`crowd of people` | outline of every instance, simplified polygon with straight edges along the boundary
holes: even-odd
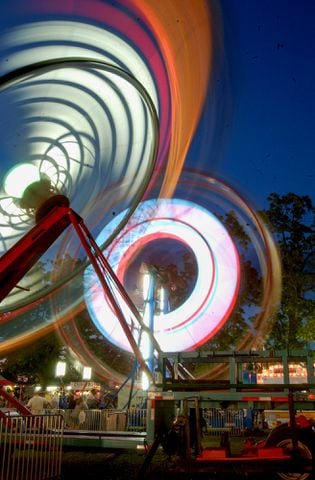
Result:
[[[44,413],[48,410],[63,410],[70,409],[76,411],[94,409],[115,408],[115,402],[113,398],[105,394],[100,390],[93,388],[87,392],[85,391],[74,390],[66,391],[62,388],[51,393],[38,390],[29,396],[23,395],[19,391],[7,388],[7,392],[30,410],[33,414],[39,414]],[[12,407],[9,401],[0,395],[0,408],[8,408]]]
[[[115,399],[107,392],[100,389],[93,388],[89,390],[67,390],[60,388],[52,392],[37,390],[33,391],[29,396],[23,391],[13,388],[6,388],[6,395],[2,395],[0,390],[0,409],[9,410],[20,410],[15,401],[17,401],[29,410],[33,415],[52,414],[61,414],[65,422],[65,428],[78,429],[84,426],[88,428],[96,422],[103,422],[107,415],[113,415],[109,411],[117,407],[117,399]],[[105,416],[103,414],[102,410],[104,410]]]

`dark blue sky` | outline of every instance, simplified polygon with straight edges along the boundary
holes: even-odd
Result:
[[[200,127],[202,133],[196,137],[189,159],[190,166],[198,158],[200,167],[209,171],[232,185],[259,208],[266,205],[265,201],[270,192],[282,194],[293,192],[299,195],[309,195],[315,204],[315,164],[314,160],[315,142],[314,126],[315,110],[314,56],[315,40],[315,2],[308,0],[222,0],[223,42],[213,83],[209,90],[208,100]],[[207,129],[213,121],[217,121],[216,136],[212,145],[207,144]],[[216,120],[212,120],[214,108]]]
[[[242,197],[247,198],[251,207],[259,209],[267,207],[267,196],[273,192],[283,195],[289,192],[310,196],[315,204],[314,177],[315,170],[313,157],[315,144],[314,125],[315,103],[314,68],[315,24],[315,0],[207,0],[221,17],[214,17],[214,68],[200,125],[187,159],[187,166],[201,169],[234,187]],[[3,34],[5,27],[22,24],[36,20],[59,18],[55,1],[6,0],[1,6],[0,27]],[[95,220],[101,211],[103,219],[107,197],[98,194],[104,187],[103,176],[95,173],[91,180],[102,183],[100,190],[90,181],[92,192],[100,201],[95,210],[85,183],[84,196],[75,182],[73,206],[78,196],[84,211],[87,202],[90,209],[82,215],[87,222],[100,230],[102,225]],[[0,43],[1,52],[8,48],[8,52],[0,58],[0,72],[10,70],[10,62],[19,48],[33,47],[37,40],[33,36],[33,26],[19,38],[20,45],[15,46],[16,36],[8,47],[4,43]],[[3,101],[3,113],[0,123],[3,127],[2,146],[6,143],[13,149],[16,158],[20,161],[19,151],[10,140],[10,134],[24,132],[26,140],[42,137],[36,132],[35,137],[24,128],[18,131],[16,117],[23,124],[23,117],[16,116],[8,129],[5,106]],[[86,9],[89,1],[65,0],[65,12],[60,16],[60,20],[70,19],[76,2]],[[53,25],[50,53],[58,58],[58,42],[62,43],[62,37]],[[87,33],[84,47],[93,52],[98,45],[89,45],[91,38]],[[35,294],[42,295],[41,276],[35,272],[38,290]],[[117,1],[101,0],[93,5],[115,5]],[[19,58],[22,64],[33,61],[23,52]],[[96,17],[89,22],[95,26],[103,24],[91,8]],[[5,248],[12,242],[13,234],[9,231]],[[17,222],[15,236],[21,235],[22,230]],[[47,136],[49,142],[57,139],[48,131]],[[88,162],[81,162],[78,154],[78,164],[86,166]],[[35,16],[31,8],[34,3],[37,7]],[[60,319],[65,312],[58,306]],[[24,229],[28,227],[22,218],[21,224]],[[14,326],[7,324],[15,336]],[[71,37],[71,30],[66,30],[65,35]],[[112,217],[113,212],[109,207],[108,216]],[[74,283],[73,298],[77,300]],[[32,295],[35,288],[31,277]],[[72,151],[70,159],[77,160]],[[154,0],[168,3],[173,0]],[[196,191],[200,198],[202,194],[196,187]],[[6,162],[3,154],[1,166]],[[192,5],[195,0],[185,0]],[[25,144],[19,140],[22,150]],[[119,61],[122,52],[118,49]]]
[[[218,2],[208,0],[211,7],[221,9],[222,35],[219,27],[220,21],[215,22],[214,30],[218,36],[215,45],[215,66],[208,96],[198,134],[195,138],[187,162],[187,166],[196,166],[232,185],[258,209],[266,205],[266,198],[272,191],[281,194],[293,192],[299,195],[310,195],[315,203],[315,163],[313,159],[315,147],[314,121],[315,113],[314,51],[315,47],[315,2],[311,0],[222,0]],[[15,0],[1,5],[0,29],[12,24],[30,20],[28,9],[18,7],[26,4],[20,0]]]

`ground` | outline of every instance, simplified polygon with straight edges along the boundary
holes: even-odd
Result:
[[[106,480],[193,480],[203,478],[209,480],[215,479],[218,480],[240,480],[244,478],[256,480],[267,477],[264,475],[260,477],[257,473],[253,478],[247,475],[224,473],[218,473],[204,476],[200,475],[184,473],[178,469],[178,463],[176,457],[170,457],[160,448],[154,455],[151,463],[142,475],[140,475],[145,458],[144,452],[139,452],[135,450],[126,450],[116,451],[88,449],[82,450],[66,450],[63,452],[61,480],[69,480],[75,478]],[[242,448],[244,439],[236,439],[237,444],[232,446],[238,451]],[[220,442],[218,438],[211,441]]]
[[[89,451],[65,451],[63,454],[61,480],[66,480],[76,478],[107,480],[137,480],[144,460],[144,454],[140,454],[133,450],[116,452],[100,451],[93,450]],[[145,478],[149,480],[157,480],[177,478],[171,475],[170,468],[172,463],[167,456],[162,452],[158,452],[149,467],[145,473]]]

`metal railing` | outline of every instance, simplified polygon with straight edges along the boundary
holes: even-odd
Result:
[[[40,480],[60,478],[61,469],[63,434],[63,428],[64,424],[62,415],[50,414],[26,416],[17,415],[19,414],[13,414],[0,417],[0,476],[1,480],[16,480],[20,479],[27,480]]]
[[[142,432],[146,431],[147,409],[136,409],[125,410],[109,409],[91,409],[78,411],[72,409],[58,410],[54,410],[55,413],[60,413],[63,417],[65,425],[65,428],[92,431],[119,431]]]
[[[57,410],[62,414],[65,424],[65,428],[92,431],[118,431],[145,432],[147,427],[147,409],[132,408],[129,410],[105,409],[90,409],[79,412],[71,409],[61,410]],[[245,429],[244,420],[244,414],[243,410],[208,408],[203,414],[208,434],[214,436],[219,435],[225,431],[234,436],[239,436],[243,434]]]
[[[127,424],[127,430],[131,432],[145,432],[147,428],[147,409],[141,408],[143,409],[137,408],[133,409],[128,410]]]
[[[224,432],[228,432],[232,436],[241,436],[244,431],[244,414],[243,410],[239,410],[227,409],[226,410],[214,408],[209,408],[203,413],[203,417],[205,421],[207,429],[207,433],[212,436],[219,436]]]
[[[65,428],[92,431],[126,431],[128,422],[128,413],[126,410],[106,409],[91,409],[78,411],[73,409],[59,410],[64,419]]]

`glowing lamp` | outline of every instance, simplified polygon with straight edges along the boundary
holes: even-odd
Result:
[[[148,295],[149,288],[150,282],[150,275],[147,271],[143,276],[143,296],[145,300],[147,299]]]
[[[66,369],[66,363],[61,361],[58,361],[56,367],[56,377],[63,377],[65,375]]]
[[[49,385],[51,386],[47,386],[46,391],[48,392],[52,392],[56,391],[58,387],[54,385]]]
[[[91,367],[83,367],[82,379],[85,380],[90,380],[92,375],[92,371]]]
[[[146,373],[144,372],[142,372],[141,381],[142,390],[145,391],[147,391],[150,387],[150,382]]]
[[[52,184],[51,180],[46,174],[42,174],[34,164],[21,164],[10,170],[5,179],[4,188],[7,194],[17,199],[20,207],[29,213],[34,215],[37,221],[56,205],[63,206],[69,206],[69,200],[64,195],[60,195],[57,189]]]
[[[40,174],[38,169],[35,165],[26,163],[27,164],[21,164],[11,169],[6,176],[4,183],[4,188],[7,194],[13,197],[18,198],[22,198],[24,192],[29,185],[40,180]]]

